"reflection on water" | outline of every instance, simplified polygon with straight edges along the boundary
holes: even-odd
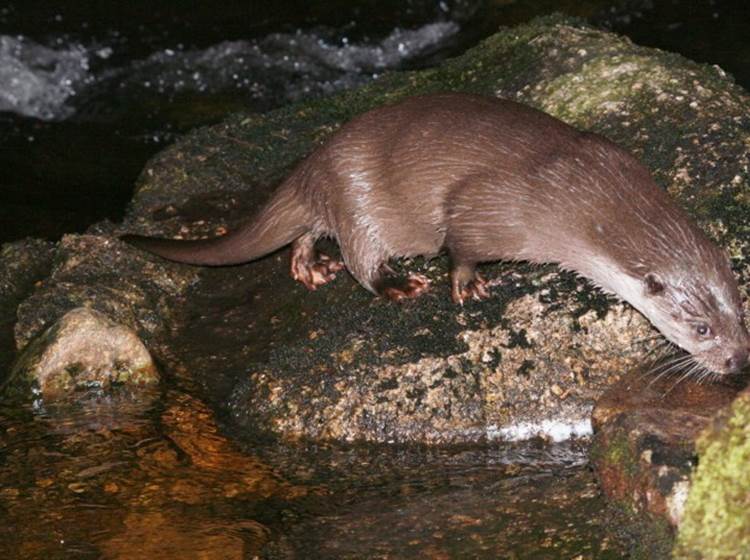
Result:
[[[105,556],[109,558],[229,558],[259,550],[270,534],[268,529],[259,519],[273,519],[274,513],[257,515],[269,500],[280,505],[318,491],[286,482],[253,457],[239,452],[218,433],[211,413],[200,402],[184,394],[168,392],[161,406],[159,393],[140,393],[115,399],[101,398],[39,411],[31,407],[4,407],[2,411],[0,494],[4,521],[0,526],[0,550],[3,558],[81,558]]]
[[[624,545],[608,536],[604,505],[587,465],[585,446],[572,442],[553,445],[537,441],[447,449],[372,446],[351,448],[319,448],[305,450],[309,469],[324,468],[312,477],[323,483],[328,492],[324,500],[307,500],[305,512],[297,512],[293,523],[287,523],[281,533],[273,536],[264,550],[273,558],[460,558],[622,558],[626,556]],[[285,470],[283,457],[289,450],[281,450],[271,454],[278,469]],[[293,459],[287,457],[286,469],[292,470]]]
[[[603,533],[602,504],[586,464],[584,449],[573,443],[549,445],[540,442],[451,449],[368,446],[288,446],[255,442],[240,450],[220,433],[211,410],[191,395],[171,389],[141,391],[115,397],[89,397],[72,404],[41,408],[32,405],[4,406],[0,412],[0,513],[0,552],[3,558],[394,558],[466,558],[526,557],[528,553],[546,551],[547,557],[621,558],[621,549]]]

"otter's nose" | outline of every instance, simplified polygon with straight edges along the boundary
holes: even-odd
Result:
[[[739,349],[734,351],[730,357],[726,359],[725,364],[726,368],[729,373],[736,373],[743,369],[747,363],[750,352],[746,349]]]

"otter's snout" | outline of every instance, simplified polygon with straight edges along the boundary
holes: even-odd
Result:
[[[727,373],[737,373],[743,369],[747,365],[750,354],[750,350],[745,348],[736,350],[726,359],[725,366]]]

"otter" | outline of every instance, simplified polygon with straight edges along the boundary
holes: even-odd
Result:
[[[727,258],[654,181],[646,167],[624,149],[597,134],[580,131],[543,112],[512,101],[475,95],[447,93],[413,97],[366,112],[347,123],[297,166],[254,217],[226,235],[206,240],[172,240],[126,235],[124,241],[164,258],[194,265],[233,265],[256,259],[292,243],[291,276],[312,290],[330,281],[345,267],[364,288],[394,300],[416,297],[428,289],[429,281],[417,273],[398,279],[388,264],[392,257],[433,256],[445,249],[451,261],[451,296],[456,303],[489,297],[487,282],[476,272],[477,263],[504,260],[552,263],[586,277],[598,287],[626,301],[643,314],[667,339],[691,354],[698,364],[717,374],[738,373],[748,362],[750,343],[737,286]],[[325,235],[339,242],[343,263],[316,251],[315,242]]]

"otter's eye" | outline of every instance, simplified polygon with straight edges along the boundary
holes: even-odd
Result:
[[[697,334],[701,336],[705,336],[709,334],[710,330],[709,326],[703,323],[696,325],[696,330]]]

